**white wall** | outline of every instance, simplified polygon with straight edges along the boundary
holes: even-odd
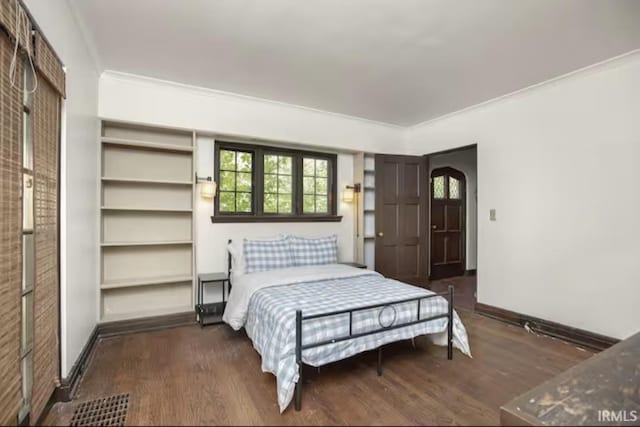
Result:
[[[441,154],[430,157],[430,173],[435,169],[448,166],[458,170],[465,174],[466,182],[466,245],[465,252],[466,270],[476,269],[477,263],[477,201],[476,197],[477,185],[477,150],[473,148],[467,150]]]
[[[67,71],[66,96],[61,153],[61,325],[62,377],[66,376],[82,350],[96,324],[96,310],[98,251],[98,233],[97,168],[98,150],[97,137],[98,133],[97,104],[99,72],[77,23],[66,1],[38,0],[26,0],[26,4],[65,65]]]
[[[411,128],[408,132],[408,148],[416,154],[433,152],[474,143],[478,143],[478,300],[482,302],[622,339],[640,330],[640,292],[637,269],[640,258],[640,190],[640,166],[640,52],[632,54],[483,105]],[[489,222],[488,215],[490,208],[497,208],[497,222]]]
[[[213,176],[214,164],[213,135],[221,134],[298,144],[302,149],[306,146],[332,149],[338,152],[338,190],[353,182],[354,176],[352,150],[376,151],[393,150],[403,146],[403,128],[294,106],[224,93],[136,76],[105,72],[100,79],[99,115],[104,119],[118,120],[198,130],[196,170],[200,176]],[[215,224],[211,222],[212,202],[196,196],[196,260],[198,272],[227,271],[226,242],[230,239],[271,236],[285,233],[313,236],[337,234],[339,241],[339,257],[341,261],[352,261],[354,256],[354,205],[338,202],[338,213],[343,216],[342,222],[312,223],[257,223]]]
[[[201,88],[144,77],[107,71],[101,75],[100,82],[99,115],[104,118],[192,129],[214,133],[258,138],[291,143],[298,143],[328,147],[344,150],[356,150],[376,152],[394,152],[404,147],[404,128],[327,112]]]

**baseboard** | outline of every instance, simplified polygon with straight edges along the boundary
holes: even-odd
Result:
[[[523,314],[481,303],[476,303],[475,311],[480,314],[508,323],[523,327],[526,323],[533,331],[546,335],[554,337],[594,350],[601,351],[617,344],[620,340],[569,326]]]
[[[194,311],[134,319],[108,322],[98,324],[99,334],[100,338],[110,337],[120,335],[158,330],[194,324],[196,323],[196,316]]]
[[[72,400],[76,389],[94,353],[100,339],[121,335],[158,330],[187,325],[196,324],[195,312],[185,312],[137,319],[101,323],[96,325],[82,351],[67,376],[60,381],[60,385],[55,389],[43,414],[40,418],[41,421],[52,404],[59,402],[67,402]]]
[[[99,329],[97,325],[93,330],[87,342],[83,348],[78,358],[65,378],[61,379],[60,384],[55,390],[51,400],[55,402],[66,402],[72,400],[73,395],[81,377],[85,370],[95,349],[99,336]]]
[[[467,276],[476,276],[477,274],[477,270],[475,269],[467,269],[469,270],[465,270],[464,275]]]

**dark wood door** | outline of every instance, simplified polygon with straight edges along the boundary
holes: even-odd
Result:
[[[431,248],[430,279],[438,279],[462,275],[465,268],[465,197],[466,181],[463,173],[452,168],[446,168],[434,169],[431,174],[431,209],[430,213],[431,227]]]
[[[388,277],[415,284],[424,284],[428,282],[427,268],[428,262],[427,223],[426,216],[428,212],[428,159],[424,157],[387,155],[376,155],[375,160],[376,182],[375,198],[376,202],[375,223],[376,232],[375,257],[375,266],[377,271]]]

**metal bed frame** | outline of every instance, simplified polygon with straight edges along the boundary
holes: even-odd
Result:
[[[333,344],[382,332],[397,329],[444,318],[448,318],[447,333],[447,359],[452,361],[453,355],[454,287],[450,285],[447,292],[437,293],[421,297],[406,299],[342,310],[304,316],[302,310],[296,310],[296,326],[295,355],[299,373],[298,380],[295,386],[295,410],[299,412],[301,408],[302,392],[303,370],[302,351],[327,345]],[[349,314],[349,335],[309,344],[302,345],[302,329],[303,321],[335,316]],[[395,305],[411,302],[417,302],[416,319],[399,324],[395,324],[396,320],[395,314],[390,324],[384,326],[381,321],[382,312],[387,308],[391,308],[395,311]],[[379,320],[380,328],[360,333],[353,333],[353,316],[354,312],[376,309],[380,307]],[[424,318],[420,318],[421,300],[445,296],[449,304],[447,313]],[[378,376],[382,376],[382,347],[378,347],[377,372]],[[231,272],[231,255],[228,253],[228,268]],[[229,275],[229,289],[231,289],[231,281]]]

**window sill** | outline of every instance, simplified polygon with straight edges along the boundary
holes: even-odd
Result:
[[[212,223],[286,223],[309,222],[339,222],[342,220],[342,216],[327,215],[325,216],[245,216],[223,215],[219,215],[215,216],[211,216]]]

